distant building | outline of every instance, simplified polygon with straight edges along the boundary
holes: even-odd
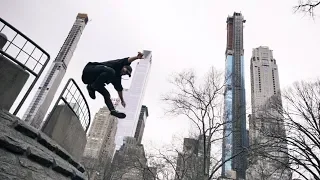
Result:
[[[207,138],[207,145],[206,150],[210,153],[204,153],[204,148],[203,137],[201,134],[198,139],[186,138],[184,138],[183,149],[184,150],[180,153],[178,155],[177,163],[175,180],[197,180],[204,179],[209,174],[210,160],[210,156],[211,146],[209,138]],[[204,155],[206,154],[207,156],[206,160],[207,158],[205,173],[204,170]]]
[[[136,130],[134,137],[137,139],[137,143],[140,144],[141,144],[142,139],[144,131],[146,120],[149,115],[148,112],[148,108],[144,105],[143,104],[141,109],[139,118]]]
[[[91,178],[88,180],[104,180],[105,176],[110,170],[113,154],[115,147],[115,136],[117,129],[117,125],[118,119],[115,117],[110,115],[110,112],[107,107],[103,107],[97,112],[91,125],[87,139],[87,142],[83,156],[83,163],[86,167],[87,172]]]
[[[287,144],[283,141],[279,141],[279,139],[274,139],[273,136],[268,136],[269,133],[279,136],[284,137],[286,136],[284,124],[281,120],[282,115],[268,107],[272,99],[273,100],[277,99],[281,103],[279,76],[279,70],[276,61],[273,56],[273,52],[268,47],[260,46],[260,47],[253,49],[251,61],[251,93],[252,113],[249,117],[249,137],[251,146],[258,145],[263,143],[264,145],[260,147],[258,152],[252,152],[250,157],[249,166],[246,179],[249,180],[259,180],[263,179],[272,180],[291,180],[292,176],[290,169],[286,168],[285,165],[288,161],[287,153],[279,152],[279,147],[282,147],[281,151],[287,151]],[[276,160],[265,157],[265,154],[272,155]],[[264,156],[259,155],[263,152]]]
[[[126,137],[123,144],[119,150],[117,150],[114,156],[110,172],[107,179],[112,180],[155,180],[155,176],[156,170],[155,168],[149,167],[147,165],[147,161],[143,145],[137,143],[137,140],[133,137]]]
[[[77,16],[75,21],[55,60],[53,62],[51,66],[36,93],[31,103],[27,109],[25,115],[24,113],[23,119],[28,123],[34,127],[39,129],[50,106],[58,88],[66,72],[68,64],[69,64],[85,27],[88,22],[88,18],[87,14],[83,14],[79,13]]]

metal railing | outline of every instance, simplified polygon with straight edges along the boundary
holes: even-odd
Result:
[[[62,105],[67,105],[78,118],[85,132],[87,132],[91,122],[91,116],[89,107],[85,97],[76,83],[74,79],[70,78],[61,93],[55,104],[46,121],[42,127],[45,127],[48,122],[53,114],[54,110],[58,107],[58,105],[64,104]]]
[[[50,59],[50,55],[38,45],[25,35],[17,29],[1,18],[0,19],[0,32],[7,36],[7,42],[4,47],[0,51],[0,55],[4,56],[12,61],[34,76],[36,78],[32,82],[28,89],[19,103],[15,110],[13,114],[16,115],[25,101],[28,96],[35,85],[40,76],[47,65]]]

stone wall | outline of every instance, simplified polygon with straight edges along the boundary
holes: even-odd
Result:
[[[67,151],[62,148],[55,142],[49,138],[43,133],[26,124],[18,118],[12,115],[8,112],[4,110],[0,110],[0,180],[68,180],[70,179],[75,180],[84,180],[88,179],[84,175],[84,167],[76,161],[74,159]]]

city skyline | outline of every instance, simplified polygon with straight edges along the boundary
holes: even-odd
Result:
[[[80,39],[82,32],[87,24],[88,22],[88,15],[79,13],[78,14],[74,23],[58,54],[55,59],[52,63],[49,70],[45,76],[32,101],[26,111],[22,119],[26,121],[29,124],[38,129],[40,129],[46,115],[56,93],[67,70],[68,65],[72,58],[74,52]]]
[[[184,134],[183,128],[187,128],[183,123],[185,119],[178,117],[173,120],[163,116],[162,106],[159,102],[160,95],[169,89],[167,78],[177,69],[194,68],[197,72],[202,73],[204,65],[213,65],[218,69],[224,69],[224,65],[225,39],[225,16],[236,10],[241,10],[249,22],[244,29],[246,36],[245,47],[250,50],[245,52],[245,56],[251,56],[251,48],[266,44],[278,52],[276,57],[282,60],[277,64],[286,68],[280,72],[282,89],[297,80],[308,79],[320,75],[316,67],[320,66],[320,62],[316,61],[309,52],[316,52],[316,42],[320,41],[317,31],[319,31],[320,25],[308,17],[303,18],[300,13],[294,14],[291,8],[298,3],[287,0],[279,2],[273,1],[254,3],[247,1],[240,2],[235,0],[218,3],[206,0],[195,4],[190,1],[184,2],[182,7],[178,2],[150,2],[143,0],[138,0],[137,3],[129,2],[125,6],[119,2],[103,2],[99,4],[82,0],[78,1],[73,0],[69,2],[59,1],[48,4],[34,0],[23,2],[15,0],[4,2],[5,6],[0,7],[1,17],[17,27],[45,49],[52,57],[56,56],[74,19],[75,14],[82,12],[88,13],[92,19],[83,34],[64,78],[60,84],[65,84],[70,77],[74,77],[77,82],[81,82],[81,70],[88,61],[101,61],[129,56],[136,53],[139,49],[152,49],[153,53],[159,60],[153,62],[154,69],[150,75],[151,80],[148,84],[148,89],[144,102],[151,110],[145,133],[144,141],[150,143],[155,141],[157,146],[171,142],[173,134]],[[104,103],[103,99],[99,97],[95,100],[91,100],[85,91],[84,92],[93,115]],[[246,79],[246,89],[250,89],[250,73],[245,73]],[[246,72],[250,72],[249,63],[249,58],[245,58],[245,66]],[[270,18],[268,9],[272,9],[278,18]],[[25,104],[17,116],[22,117],[26,108]],[[176,28],[162,31],[157,31],[162,28],[172,26]],[[292,62],[298,62],[302,60],[306,60],[298,66],[294,66]],[[166,14],[160,12],[160,8],[169,8]],[[131,81],[125,81],[123,87],[129,87]],[[278,27],[266,26],[270,21]],[[40,77],[39,82],[34,86],[39,87],[43,77]],[[110,90],[111,95],[115,97],[117,92]],[[161,134],[161,129],[165,129],[169,133]],[[60,13],[51,13],[56,9],[60,9]],[[25,17],[31,21],[24,21],[19,17]],[[79,83],[80,88],[85,90],[85,86]],[[33,11],[34,6],[38,8],[39,12]],[[26,104],[30,103],[32,99],[28,98]],[[162,18],[166,21],[153,21]],[[256,36],[257,30],[262,36]],[[250,96],[247,96],[247,101],[250,102]],[[107,24],[113,24],[112,29]],[[256,13],[261,11],[258,18]],[[138,22],[133,26],[131,22]],[[63,89],[59,87],[57,93]],[[137,63],[133,63],[133,69]],[[273,4],[279,5],[275,8]],[[160,33],[156,36],[154,32]],[[31,97],[36,93],[32,92]],[[33,30],[37,26],[37,31]],[[130,31],[126,30],[130,26]],[[291,53],[292,49],[296,53]],[[48,71],[48,66],[44,72]]]
[[[152,4],[145,1],[140,1],[125,6],[118,2],[103,3],[98,6],[81,0],[77,2],[71,1],[74,5],[68,7],[69,3],[62,2],[53,2],[49,5],[39,2],[22,3],[24,8],[19,8],[16,2],[7,2],[10,11],[0,7],[0,15],[32,37],[53,55],[57,52],[69,23],[74,20],[74,12],[88,12],[93,19],[93,24],[84,35],[84,41],[79,43],[80,51],[76,53],[68,68],[65,78],[73,77],[80,83],[79,76],[80,70],[87,61],[100,61],[129,56],[140,49],[152,49],[153,54],[157,61],[151,75],[152,80],[149,84],[143,104],[147,104],[151,110],[143,140],[146,145],[146,150],[150,150],[152,145],[148,145],[149,142],[156,142],[158,146],[168,143],[174,135],[184,131],[185,127],[183,119],[177,117],[171,118],[163,117],[162,108],[158,100],[161,92],[166,92],[168,84],[164,83],[172,72],[191,67],[200,73],[208,65],[213,65],[220,69],[224,69],[223,53],[225,49],[225,16],[240,8],[248,21],[245,28],[245,57],[248,57],[248,49],[262,45],[272,47],[277,53],[278,64],[281,69],[279,76],[281,77],[280,86],[284,88],[290,85],[293,81],[312,78],[320,75],[317,69],[319,62],[308,52],[316,52],[317,43],[320,39],[317,32],[320,28],[319,24],[307,18],[302,18],[292,13],[293,2],[285,1],[278,2],[272,1],[267,3],[257,2],[252,6],[249,1],[239,2],[235,1],[215,3],[207,1],[199,3],[184,2],[181,6],[176,2],[156,2]],[[93,114],[104,104],[99,95],[95,101],[89,99],[85,91],[85,86],[80,85],[89,101]],[[249,58],[244,58],[245,64],[245,77],[246,89],[250,88]],[[44,17],[39,17],[29,9],[37,5]],[[160,16],[159,8],[167,8],[168,12]],[[48,13],[58,7],[62,11],[58,14]],[[25,22],[18,18],[22,14],[31,21]],[[271,18],[269,12],[271,8],[278,18]],[[247,106],[252,98],[248,90],[247,95]],[[124,81],[124,86],[128,87],[131,81]],[[38,28],[37,32],[32,32],[36,26]],[[12,13],[16,13],[16,17],[11,17]],[[158,21],[165,18],[166,22]],[[168,133],[162,133],[164,128]],[[132,64],[134,70],[136,62]],[[113,97],[116,92],[111,92]],[[128,32],[127,27],[132,28]],[[278,6],[274,7],[275,2]]]

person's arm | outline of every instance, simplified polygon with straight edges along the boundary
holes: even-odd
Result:
[[[132,63],[134,61],[138,59],[138,57],[129,57],[128,59],[128,63]]]
[[[120,97],[121,102],[124,102],[123,94],[122,91],[118,91],[119,99]]]
[[[138,55],[133,57],[128,58],[128,63],[132,63],[134,61],[138,59],[142,59],[143,55],[141,52],[138,52]]]
[[[119,97],[122,103],[123,101],[124,103],[123,92],[122,94],[123,88],[121,82],[121,77],[118,78],[112,83],[115,89],[118,93]]]

